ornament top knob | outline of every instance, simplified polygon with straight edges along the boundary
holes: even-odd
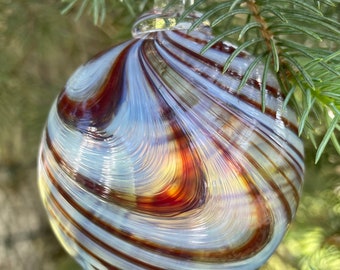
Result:
[[[168,1],[161,0],[159,1],[155,0],[155,7],[150,11],[141,15],[136,21],[133,26],[131,31],[133,38],[145,38],[152,39],[152,35],[149,35],[150,33],[158,31],[172,30],[175,29],[188,30],[192,24],[192,22],[201,16],[201,13],[197,12],[193,12],[186,16],[185,19],[180,19],[185,9],[186,3],[187,1],[183,0],[177,1],[177,3],[167,4]],[[209,27],[209,22],[205,21],[202,24],[203,28]],[[188,1],[190,5],[191,5],[193,1]]]

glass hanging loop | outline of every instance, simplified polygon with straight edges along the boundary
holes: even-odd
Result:
[[[132,28],[132,33],[133,37],[138,38],[144,38],[150,33],[157,31],[166,30],[170,30],[175,28],[182,29],[188,29],[190,25],[183,23],[179,24],[179,19],[184,11],[186,7],[191,5],[195,2],[192,0],[188,1],[184,0],[154,0],[154,8],[150,11],[140,16],[134,24]]]

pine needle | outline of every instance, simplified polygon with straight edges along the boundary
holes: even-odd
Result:
[[[310,75],[296,59],[287,53],[283,53],[282,55],[287,62],[288,62],[299,71],[300,71],[301,74],[306,83],[313,89],[315,89],[312,77]]]
[[[270,39],[271,51],[273,55],[273,59],[274,71],[277,72],[278,72],[280,68],[280,64],[279,59],[278,51],[277,47],[273,38]]]
[[[318,162],[321,156],[325,149],[325,148],[333,134],[334,129],[335,129],[338,124],[340,117],[340,113],[339,115],[338,113],[334,115],[334,117],[329,125],[329,126],[326,133],[323,138],[319,146],[318,147],[316,155],[315,162],[316,163]]]
[[[313,98],[310,92],[311,91],[306,91],[307,95],[306,96],[306,107],[301,117],[299,128],[298,129],[298,133],[300,137],[302,133],[304,128],[306,125],[307,120],[311,110],[314,104],[315,100],[315,98]]]
[[[79,19],[84,12],[86,7],[87,7],[89,0],[83,0],[83,1],[80,7],[75,19],[78,20],[79,20]]]
[[[286,108],[289,102],[292,98],[292,97],[296,90],[296,86],[294,84],[288,92],[284,100],[283,107],[283,109],[287,109]]]
[[[199,18],[194,22],[188,30],[188,32],[192,31],[194,29],[199,25],[201,24],[214,14],[215,14],[219,11],[223,9],[224,9],[229,6],[228,3],[224,3],[220,5],[219,5],[214,8],[211,9],[205,13]]]
[[[239,15],[248,15],[250,14],[249,10],[245,9],[236,9],[238,10],[234,10],[224,13],[217,18],[211,23],[211,27],[215,27],[216,26],[223,21],[225,21],[230,18]]]
[[[240,41],[247,32],[248,31],[254,28],[258,28],[259,29],[261,28],[261,24],[257,22],[251,22],[247,24],[243,27],[243,28],[238,37],[238,41],[239,39]]]
[[[262,112],[265,112],[266,98],[266,94],[267,80],[269,72],[271,59],[272,58],[272,54],[270,53],[266,55],[265,63],[262,77],[261,88],[261,102]]]
[[[229,67],[232,62],[241,52],[245,50],[249,47],[255,45],[255,44],[260,42],[264,40],[261,38],[257,38],[259,39],[254,39],[246,42],[242,44],[238,47],[235,50],[230,56],[227,60],[223,68],[223,72],[227,72],[226,71]]]
[[[224,32],[221,34],[215,37],[211,40],[202,48],[201,53],[202,54],[203,54],[210,48],[215,44],[223,40],[227,37],[231,35],[235,34],[241,31],[242,29],[242,27],[235,27],[237,28],[232,28],[231,30]]]
[[[62,16],[63,15],[69,12],[74,6],[77,1],[78,0],[74,0],[70,2],[61,12]],[[62,2],[64,2],[63,0]]]
[[[246,70],[240,83],[238,87],[237,91],[239,91],[245,86],[253,71],[260,62],[262,62],[265,56],[265,54],[262,54],[260,55],[252,61]]]
[[[179,21],[181,21],[185,18],[191,13],[195,10],[196,10],[198,6],[205,2],[205,0],[196,0],[194,4],[188,7],[182,14],[179,18]]]
[[[230,2],[232,2],[232,3],[230,7],[229,12],[233,11],[235,7],[241,4],[243,4],[241,3],[245,1],[242,0],[235,0]]]

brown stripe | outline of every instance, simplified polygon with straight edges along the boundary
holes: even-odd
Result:
[[[230,90],[228,87],[218,82],[208,74],[200,72],[200,75],[204,76],[205,78],[213,83],[222,89],[235,96],[235,92]],[[262,111],[262,105],[254,100],[250,99],[245,95],[237,93],[237,97],[245,102],[250,104]],[[200,61],[205,61],[205,60],[209,61],[211,66],[213,67],[217,64],[209,59],[205,59],[202,55],[196,54],[191,51],[186,49],[178,43],[178,48],[179,47],[184,50],[185,49],[190,56],[199,58]],[[195,71],[195,68],[184,61],[166,47],[165,48],[160,41],[159,45],[175,58],[182,63],[190,68]],[[297,135],[297,126],[284,117],[280,119],[284,123],[286,128],[291,129]],[[292,150],[299,156],[302,161],[304,158],[302,154],[299,150],[295,148],[295,146],[287,142]],[[276,119],[276,112],[266,107],[265,113],[270,115],[272,118]],[[170,42],[175,46],[177,46],[177,43],[173,42],[168,36]],[[189,78],[184,78],[188,83],[192,84],[193,83],[187,79]],[[166,62],[170,66],[169,62],[162,58],[162,60]],[[267,128],[272,131],[274,131],[268,126]],[[210,99],[212,97],[205,95]],[[301,170],[303,169],[299,166]],[[157,75],[160,76],[160,74]],[[181,74],[178,75],[181,76]]]
[[[211,48],[219,51],[226,54],[232,54],[236,49],[236,47],[229,45],[222,41],[218,41],[220,42],[215,43]],[[207,43],[211,40],[203,40],[196,38],[195,38],[184,32],[182,32],[178,30],[174,30],[175,33],[187,39],[191,40],[204,46],[208,44]],[[276,88],[267,84],[266,86],[266,90],[267,90],[275,97],[284,97],[284,94],[282,93]],[[261,83],[256,80],[252,78],[247,79],[247,84],[252,85],[257,89],[260,90],[261,88]],[[244,76],[237,73],[237,72],[233,70],[232,70],[230,66],[229,69],[224,72],[234,77],[238,77],[241,81],[243,77]],[[239,58],[248,58],[251,56],[247,53],[242,51],[236,56]],[[216,64],[213,66],[219,66],[222,74],[223,71],[223,66],[219,65],[215,65],[218,63],[212,62]],[[165,35],[167,34],[165,33],[160,33]]]
[[[161,94],[159,95],[156,94],[155,96],[159,101],[159,106],[163,111],[167,112],[166,114],[162,114],[163,116],[172,115],[176,115],[172,108],[168,105],[166,101],[162,96]],[[264,206],[265,204],[265,199],[262,198],[262,204],[264,205],[257,205],[257,207],[256,207],[259,211],[259,216],[260,216],[259,220],[266,220],[270,219],[270,217],[269,210]],[[150,75],[144,68],[144,75],[148,80],[150,87],[153,91],[155,93],[159,92],[158,83],[151,79]],[[256,189],[254,184],[251,182],[247,182],[250,187],[251,192],[250,193],[254,199],[254,201],[260,201],[260,195],[259,197],[260,192]],[[229,155],[229,151],[223,147],[224,148],[220,147],[226,155]],[[166,119],[170,122],[179,121],[174,117],[171,119]],[[147,46],[143,46],[144,50],[141,50],[145,53],[143,54],[145,57],[147,50]],[[247,175],[250,180],[250,176],[244,170],[242,176],[246,176]],[[156,74],[156,73],[161,71],[154,69],[150,69],[155,71],[155,77],[156,76],[160,74]],[[142,61],[145,63],[153,63],[153,61]],[[185,110],[179,102],[177,105],[184,109]],[[227,160],[231,160],[232,158],[230,155],[227,159]],[[235,167],[240,167],[238,163]],[[188,132],[183,131],[183,135],[184,134]],[[202,128],[203,130],[206,128]],[[272,220],[271,225],[273,222]],[[180,125],[180,123],[177,124]],[[202,123],[199,124],[202,125]]]
[[[178,147],[175,151],[179,153],[177,161],[182,167],[171,182],[165,186],[160,188],[158,192],[153,195],[147,196],[140,196],[114,190],[109,187],[97,182],[90,178],[77,172],[77,170],[71,167],[61,156],[53,145],[47,127],[45,132],[47,145],[53,156],[56,161],[65,172],[77,183],[88,191],[100,197],[105,200],[135,211],[152,215],[163,216],[171,216],[180,214],[199,207],[204,204],[207,194],[205,179],[197,160],[193,154],[189,147],[189,141],[186,140],[186,136],[183,134],[178,126],[173,125],[174,138],[169,138],[177,143]]]
[[[100,219],[92,213],[86,210],[71,197],[61,186],[49,171],[48,165],[44,162],[45,170],[49,172],[49,177],[51,182],[68,203],[77,211],[98,226],[104,229],[113,235],[132,244],[146,249],[150,251],[159,253],[166,256],[187,260],[206,262],[228,262],[237,261],[249,258],[263,249],[270,239],[273,232],[273,220],[267,207],[265,199],[260,195],[256,188],[252,183],[248,183],[249,189],[250,187],[249,193],[257,207],[257,218],[262,224],[253,234],[249,241],[241,246],[234,248],[227,247],[223,249],[211,250],[201,250],[183,249],[156,244],[127,232],[121,231],[110,224]]]
[[[212,39],[215,37],[211,36],[210,35],[209,40],[205,39],[203,40],[196,37],[194,37],[189,34],[188,34],[185,32],[178,30],[174,29],[176,30],[171,30],[174,32],[178,35],[183,37],[196,43],[200,44],[204,46],[205,45]],[[220,41],[218,42],[217,42],[212,46],[211,47],[224,53],[231,54],[236,50],[236,47],[229,45],[228,45],[224,42]],[[238,55],[239,57],[244,58],[249,56],[248,54],[244,52],[240,52]]]
[[[250,163],[254,165],[257,169],[268,182],[279,197],[284,207],[288,220],[291,220],[292,216],[292,212],[289,204],[287,200],[282,192],[280,188],[277,184],[270,180],[272,178],[257,161],[250,155],[242,151],[245,157],[246,156]],[[151,55],[145,52],[151,52],[146,42],[142,49],[143,55],[139,57],[148,57],[148,60],[142,61],[149,65],[157,65],[157,62],[155,62],[155,59],[151,58]],[[292,189],[295,197],[298,202],[299,195],[295,187],[292,183],[283,172],[282,176],[286,178],[286,180]],[[256,130],[257,135],[262,138],[264,142],[271,146],[274,151],[279,154],[279,150],[275,147],[273,147],[272,141],[269,141],[264,137]],[[227,153],[228,149],[223,145],[216,140],[215,141],[216,146],[224,152],[222,153]],[[284,160],[288,163],[295,172],[298,179],[299,173],[295,167],[287,158],[283,156]],[[245,121],[238,115],[229,110],[231,114],[245,125],[247,125]],[[238,145],[233,142],[230,142],[229,138],[224,136],[225,139],[237,149],[241,150]],[[158,89],[156,85],[152,86],[153,80],[149,77],[149,83],[154,91]],[[160,107],[163,108],[167,107],[166,101],[160,102]],[[206,129],[203,123],[196,121],[199,126],[204,130]],[[153,68],[154,72],[156,73],[155,76],[161,76],[158,74],[159,70]],[[186,102],[185,100],[177,101],[177,105],[183,108],[180,101]],[[143,74],[148,78],[149,74],[146,72]],[[171,110],[170,106],[165,110]],[[228,110],[228,107],[223,109]],[[154,56],[157,55],[155,51]],[[256,146],[253,144],[254,147],[258,147]],[[222,136],[224,134],[219,134]],[[268,160],[272,163],[270,159]]]
[[[88,130],[88,127],[96,127],[101,130],[107,126],[119,107],[124,89],[124,78],[126,58],[132,45],[136,43],[136,41],[127,45],[125,49],[120,53],[111,68],[103,84],[92,97],[80,101],[72,100],[67,94],[66,89],[64,89],[58,98],[57,105],[57,110],[60,118],[67,124],[76,127],[79,131],[84,131]]]
[[[161,32],[158,34],[163,36],[158,37],[158,44],[164,49],[171,55],[179,61],[186,65],[193,70],[197,72],[194,67],[190,65],[164,45],[161,38],[166,39],[170,43],[181,50],[185,52],[190,56],[195,58],[209,66],[215,69],[218,68],[221,72],[221,76],[223,76],[222,69],[223,71],[223,66],[207,58],[203,55],[194,52],[172,39],[165,32]],[[235,90],[232,90],[225,85],[218,82],[208,74],[204,73],[200,70],[200,75],[204,77],[212,83],[231,94],[236,95],[242,100],[252,105],[262,111],[262,104],[248,97],[242,93],[242,91],[235,93]],[[280,97],[284,98],[283,94],[277,89],[266,84],[266,89],[276,98]],[[298,131],[297,126],[282,116],[282,120],[287,128],[291,129],[296,135]],[[251,78],[247,80],[247,84],[252,85],[255,89],[260,90],[262,85],[256,80]],[[238,74],[236,71],[229,69],[226,73],[233,77],[238,78],[241,82],[243,75]],[[266,113],[276,119],[277,112],[268,108],[268,105],[265,109],[265,113]],[[186,37],[186,35],[183,36]],[[163,60],[166,61],[166,59]]]
[[[273,168],[276,168],[277,172],[279,172],[286,181],[290,187],[292,192],[293,192],[293,196],[296,202],[296,206],[298,204],[300,196],[298,191],[293,183],[286,173],[285,167],[283,168],[276,166],[276,165],[273,161],[261,148],[256,145],[253,145],[258,151],[262,153],[263,157],[264,155],[268,161],[272,164]],[[302,184],[302,179],[301,174],[296,171],[295,167],[291,164],[285,159],[286,163],[288,163],[289,168],[290,168],[295,172],[296,178],[293,180],[297,180],[299,184]],[[271,185],[273,189],[277,189],[281,190],[279,186],[278,185],[273,183],[273,181],[270,181],[270,185]],[[275,148],[273,148],[277,154],[280,154],[278,150]],[[291,219],[292,217],[291,215],[289,219]],[[255,163],[255,158],[254,161]],[[259,166],[258,162],[257,163]]]
[[[122,259],[134,264],[145,268],[146,269],[158,270],[162,270],[162,268],[159,268],[142,261],[135,257],[132,257],[114,248],[93,235],[87,229],[82,227],[79,223],[76,222],[70,214],[66,212],[58,202],[52,193],[49,190],[48,195],[55,206],[68,221],[82,233],[92,241],[116,256]],[[46,205],[47,209],[49,213],[54,219],[58,224],[61,230],[80,247],[91,256],[98,260],[102,265],[111,269],[119,269],[93,252],[76,238],[65,225],[59,219],[49,205]],[[56,180],[53,177],[49,179],[52,179]],[[48,176],[51,176],[50,172]],[[60,189],[57,190],[60,191]]]
[[[241,152],[243,156],[247,159],[250,164],[256,168],[261,176],[266,179],[268,184],[272,187],[273,191],[277,194],[284,208],[287,219],[290,221],[292,217],[292,212],[289,204],[285,196],[282,192],[280,188],[276,183],[272,181],[272,177],[268,173],[256,160],[252,155],[240,148],[238,144],[233,141],[228,140],[228,138],[222,135],[226,141],[227,139],[229,144]],[[215,144],[223,153],[229,157],[230,148],[229,149],[215,138],[212,138]],[[240,162],[237,160],[233,162],[237,163],[237,165],[242,171],[246,175],[248,175],[247,171]],[[257,183],[253,183],[253,178],[249,176],[247,183],[248,185],[252,183],[255,188]],[[264,199],[262,200],[266,201],[265,196],[259,190],[258,192]],[[298,196],[296,189],[292,184],[291,186],[294,191]],[[290,180],[286,178],[286,180],[290,185]],[[275,151],[276,151],[276,147],[272,147]],[[241,122],[245,125],[247,123]],[[253,146],[257,145],[252,144]]]
[[[151,43],[145,43],[142,48],[143,58],[144,56],[147,60],[142,61],[154,68],[150,68],[155,71],[156,76],[161,78],[161,74],[159,74],[160,70],[156,69],[153,65],[157,66],[158,63],[154,59],[158,58],[165,62],[167,66],[170,66],[170,63],[166,63],[166,59],[161,58],[155,51],[153,54],[154,58],[151,59],[151,53],[145,53],[152,50],[148,47],[153,45]],[[296,160],[289,152],[290,151],[285,151],[289,157],[293,160],[297,167],[299,168],[300,172],[298,172],[296,167],[285,157],[284,158],[286,162],[290,165],[297,175],[301,175],[303,169]],[[297,149],[290,142],[286,141],[288,145],[297,155],[303,161],[303,156],[301,152]],[[236,114],[235,112],[226,107],[221,106],[224,110],[228,110],[230,114],[234,115],[237,118],[242,122],[245,122],[241,115]],[[268,145],[272,145],[274,143],[269,141],[265,137],[256,130],[257,135],[265,141]],[[205,93],[201,93],[204,95],[210,100],[214,103],[217,102],[209,96],[205,95]],[[275,133],[273,129],[269,126],[266,126],[269,132]],[[276,147],[272,147],[276,153],[280,154],[280,151]],[[192,82],[187,78],[181,77],[185,80],[192,85]],[[177,106],[180,106],[183,110],[187,110],[180,104],[182,103],[178,102]],[[149,76],[145,71],[144,76]],[[303,180],[299,178],[300,184]],[[186,100],[181,100],[186,104]],[[196,91],[199,91],[198,87]],[[182,62],[187,65],[189,64]],[[279,145],[276,146],[280,147]],[[178,75],[181,76],[181,74]]]
[[[54,218],[54,220],[58,225],[58,226],[63,232],[65,234],[82,249],[89,255],[96,259],[97,260],[104,266],[111,270],[115,270],[115,269],[119,270],[121,269],[117,267],[110,264],[106,261],[93,252],[83,244],[75,237],[74,236],[64,224],[60,222],[55,214],[51,208],[47,205],[46,207],[46,211],[47,209],[49,215]],[[85,260],[85,258],[83,257],[81,258]],[[87,265],[89,262],[86,261]],[[94,267],[92,264],[91,267]]]

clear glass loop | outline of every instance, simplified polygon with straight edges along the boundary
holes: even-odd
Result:
[[[144,14],[137,19],[132,28],[132,34],[134,38],[143,38],[147,36],[147,34],[157,31],[176,29],[189,29],[190,26],[193,19],[195,19],[201,15],[195,12],[195,15],[190,17],[191,22],[185,22],[178,24],[180,16],[181,16],[187,6],[191,5],[195,2],[192,0],[188,1],[184,0],[179,0],[175,1],[171,0],[155,0],[153,10]]]

